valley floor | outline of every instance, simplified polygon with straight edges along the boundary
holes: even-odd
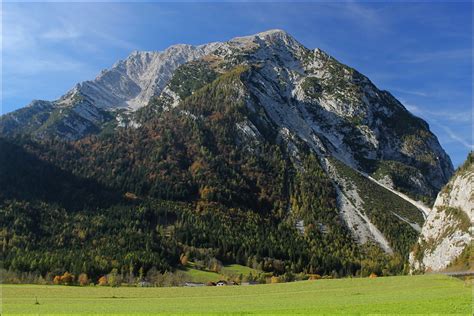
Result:
[[[441,315],[454,313],[459,314],[472,315],[472,284],[455,278],[440,275],[385,277],[376,279],[362,278],[308,281],[288,283],[247,286],[208,287],[192,288],[181,287],[167,288],[131,288],[46,286],[32,285],[2,285],[2,315],[13,314],[79,314],[110,313],[121,314],[139,313],[143,314],[160,313],[171,314],[192,313],[232,313],[291,314],[299,313],[350,314],[366,314],[381,313],[412,314],[416,313]],[[36,298],[40,304],[35,304]]]

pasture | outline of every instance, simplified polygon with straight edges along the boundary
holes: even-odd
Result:
[[[196,269],[194,263],[190,262],[185,268],[181,270],[185,273],[186,277],[186,281],[198,282],[199,283],[215,282],[221,280],[225,280],[231,277],[236,277],[240,275],[245,276],[254,275],[252,276],[257,276],[261,271],[256,270],[248,267],[236,264],[227,265],[223,266],[220,272],[218,273],[210,271]]]
[[[138,313],[142,314],[159,313],[170,314],[193,313],[221,313],[292,314],[298,313],[345,314],[391,313],[404,314],[420,313],[441,315],[451,313],[472,315],[472,302],[471,285],[455,278],[441,275],[423,275],[374,278],[352,278],[247,286],[207,287],[194,288],[178,287],[166,288],[106,287],[92,286],[88,287],[68,286],[14,285],[2,285],[2,315],[13,314],[53,314]]]

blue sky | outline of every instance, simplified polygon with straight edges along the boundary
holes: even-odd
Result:
[[[2,114],[26,105],[33,99],[55,100],[81,80],[93,79],[102,69],[108,68],[120,59],[124,59],[132,50],[161,50],[175,43],[200,44],[213,41],[224,41],[236,36],[247,35],[274,28],[284,29],[309,48],[319,47],[342,62],[355,68],[366,75],[381,89],[389,90],[410,110],[427,121],[456,166],[464,160],[473,143],[472,118],[472,6],[471,2],[455,3],[424,2],[414,3],[350,2],[277,3],[271,2],[208,3],[13,3],[3,2],[2,9]]]

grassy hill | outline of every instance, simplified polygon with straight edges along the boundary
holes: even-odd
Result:
[[[297,313],[354,314],[360,313],[441,314],[454,313],[472,315],[471,296],[471,286],[458,279],[440,275],[388,277],[372,279],[362,278],[308,281],[265,285],[191,288],[176,287],[172,288],[141,288],[79,287],[24,285],[3,285],[3,314],[32,313],[73,313],[80,314],[103,313],[278,313],[293,314]],[[36,296],[40,304],[35,304]]]

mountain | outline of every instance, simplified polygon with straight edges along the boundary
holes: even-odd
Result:
[[[123,269],[140,266],[146,270],[153,266],[165,270],[176,266],[180,252],[189,254],[195,260],[217,260],[242,263],[278,273],[305,272],[341,275],[373,272],[389,274],[401,272],[426,216],[426,206],[420,200],[430,203],[452,174],[453,166],[426,122],[414,116],[388,92],[379,90],[368,78],[318,49],[307,49],[283,30],[271,30],[259,34],[198,46],[178,45],[161,52],[135,52],[93,80],[79,84],[57,101],[38,101],[0,118],[0,133],[4,143],[19,149],[10,155],[4,155],[1,168],[16,167],[1,171],[9,176],[9,188],[0,195],[6,220],[27,221],[29,210],[34,209],[44,230],[33,236],[23,224],[5,229],[6,266],[19,270],[32,270],[31,260],[43,266],[40,271],[51,269],[87,270],[95,275],[110,271],[114,262]],[[59,171],[73,178],[52,184],[40,182],[36,174],[56,178]],[[66,203],[71,192],[78,193],[77,206]],[[57,196],[48,191],[64,182],[68,190],[59,190]],[[28,194],[17,194],[30,186],[45,188]],[[84,181],[86,187],[80,192],[74,188]],[[20,163],[26,157],[33,163],[27,166]],[[45,256],[61,259],[46,261]],[[80,255],[71,250],[80,247]],[[62,223],[61,216],[72,222]],[[92,264],[86,258],[97,258]]]
[[[100,131],[106,123],[115,120],[120,110],[128,111],[146,105],[152,95],[159,94],[178,66],[206,55],[216,47],[212,44],[195,47],[188,45],[175,45],[162,52],[134,52],[125,60],[117,62],[110,70],[104,70],[94,80],[83,82],[77,85],[58,100],[50,102],[36,100],[26,107],[7,115],[3,116],[0,125],[0,131],[4,134],[9,135],[27,132],[38,138],[54,136],[70,140],[75,140]]]
[[[471,245],[472,241],[471,234],[471,229],[473,220],[472,213],[474,206],[474,197],[472,189],[472,185],[474,173],[474,155],[471,151],[466,161],[456,172],[452,178],[439,193],[437,197],[432,211],[427,218],[418,241],[413,251],[410,255],[410,264],[413,271],[440,271],[454,264],[460,266],[465,269],[469,269],[471,265],[470,258],[472,251]]]
[[[418,197],[427,196],[433,197],[454,171],[450,160],[424,121],[411,115],[390,93],[378,90],[367,78],[351,68],[340,63],[320,50],[308,50],[285,32],[277,29],[251,36],[238,38],[224,43],[213,43],[199,46],[181,45],[173,46],[162,52],[134,52],[126,60],[117,62],[110,70],[105,70],[94,80],[80,83],[57,101],[33,101],[29,106],[3,116],[0,121],[0,131],[3,135],[28,134],[40,139],[47,137],[57,137],[69,140],[77,140],[91,134],[96,134],[106,128],[131,124],[129,117],[135,110],[145,107],[152,96],[168,95],[176,105],[183,94],[175,95],[180,86],[173,82],[173,77],[185,76],[183,67],[176,73],[179,66],[198,60],[204,61],[207,68],[218,67],[215,71],[221,73],[239,64],[253,65],[250,92],[262,105],[269,119],[281,129],[286,129],[306,141],[314,150],[334,156],[351,166],[371,174],[389,186]]]

